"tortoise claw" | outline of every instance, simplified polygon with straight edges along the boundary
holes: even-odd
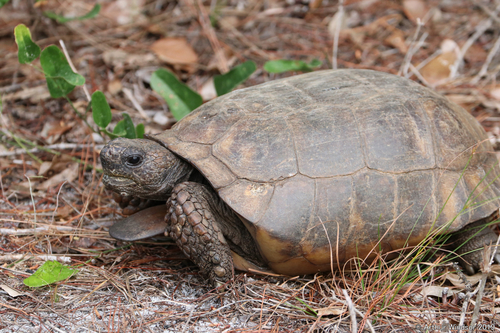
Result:
[[[125,241],[136,241],[159,235],[163,235],[166,227],[165,216],[167,209],[166,205],[160,205],[142,210],[135,214],[127,217],[117,222],[109,228],[109,235],[114,238]]]

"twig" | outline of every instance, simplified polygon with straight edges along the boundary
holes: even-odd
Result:
[[[2,194],[2,197],[5,198],[5,193],[3,183],[3,181],[1,169],[0,170],[0,186]]]
[[[201,0],[196,0],[198,9],[198,19],[201,25],[203,30],[207,37],[211,45],[217,60],[218,67],[219,71],[223,74],[229,71],[228,62],[222,49],[214,29],[210,23],[209,16]],[[196,10],[194,4],[194,0],[186,0],[189,6]]]
[[[44,255],[22,254],[9,254],[1,256],[0,257],[0,262],[4,262],[17,261],[25,259],[35,258],[35,259],[47,261],[51,260],[55,260],[67,263],[71,262],[71,258],[65,254],[66,255],[55,255],[51,254],[51,255],[46,254]],[[88,256],[88,254],[82,254],[79,256]],[[17,273],[25,274],[25,272],[19,272]],[[0,268],[4,268],[5,267],[0,267]],[[71,255],[74,256],[76,255]]]
[[[454,64],[450,66],[451,71],[449,76],[451,79],[455,78],[458,72],[458,69],[462,62],[465,54],[468,50],[481,35],[483,35],[486,30],[491,27],[492,23],[492,19],[488,19],[481,22],[477,27],[476,31],[466,42],[462,47],[458,56]]]
[[[416,46],[418,42],[417,41],[418,36],[423,25],[422,21],[418,17],[417,19],[417,27],[414,35],[413,36],[412,41],[403,61],[403,62],[398,72],[398,75],[402,75],[405,77],[407,77],[409,67],[413,55],[418,49]],[[421,36],[423,36],[427,37],[425,34]]]
[[[126,88],[123,88],[122,90],[127,98],[129,99],[135,108],[143,118],[147,121],[149,121],[150,120],[148,116],[145,112],[141,105],[140,105],[136,99],[133,95],[130,89]]]
[[[473,313],[469,327],[469,333],[473,333],[475,329],[476,324],[477,320],[479,317],[479,315],[483,293],[488,275],[486,272],[482,272],[482,277],[479,284],[478,289],[476,300]]]
[[[357,324],[355,307],[351,299],[348,294],[346,289],[342,289],[342,291],[347,302],[351,318],[351,331],[353,332],[357,332]]]
[[[65,45],[65,44],[63,40],[59,40],[59,42],[67,60],[73,72],[78,73],[78,72],[73,64]],[[82,87],[84,92],[86,96],[88,101],[90,102],[91,100],[90,94],[85,84]]]
[[[59,206],[59,197],[62,189],[64,185],[67,181],[66,179],[59,187],[58,193],[56,197],[56,203],[55,208],[52,215],[51,223],[54,223],[55,221],[55,215]]]
[[[333,43],[333,47],[332,68],[337,70],[338,43],[340,34],[340,32],[342,24],[342,20],[344,15],[344,11],[343,0],[339,0],[338,9],[338,15],[335,30]]]
[[[473,0],[474,5],[475,5],[481,8],[484,12],[490,16],[490,18],[498,24],[500,24],[500,18],[498,18],[497,14],[497,10],[493,11],[491,10],[486,6],[482,4],[475,0]]]
[[[20,137],[14,136],[16,135],[11,134],[11,137],[16,141],[17,145],[21,147],[23,151],[27,154],[35,161],[40,164],[42,163],[42,160],[40,159],[36,156],[28,151],[26,147],[22,142],[23,141]]]
[[[336,295],[332,293],[331,296],[331,298],[335,301],[347,306],[349,306],[348,302],[340,299],[335,296]],[[375,333],[375,331],[371,324],[368,320],[365,320],[366,324],[372,333]],[[354,311],[361,317],[364,318],[365,315],[360,311],[354,307],[353,306]],[[346,290],[342,289],[344,293],[344,291]]]
[[[491,49],[484,63],[479,72],[471,81],[473,85],[477,84],[481,78],[487,74],[487,70],[493,58],[497,53],[500,47],[500,35],[495,42],[494,46]]]
[[[0,157],[4,157],[18,155],[28,153],[28,152],[35,153],[42,151],[51,153],[55,155],[60,155],[61,153],[53,150],[55,149],[64,150],[82,149],[92,147],[96,148],[98,150],[102,149],[105,145],[91,145],[85,144],[63,143],[46,146],[39,146],[28,141],[27,143],[36,148],[26,150],[24,149],[17,149],[12,151],[0,152]],[[80,162],[82,160],[77,160]],[[24,141],[23,139],[20,140]]]
[[[469,333],[473,333],[476,326],[476,323],[479,317],[479,314],[482,301],[483,293],[485,286],[487,278],[491,272],[491,266],[495,258],[498,246],[500,242],[500,235],[499,235],[490,258],[487,257],[488,252],[487,249],[491,249],[491,247],[485,247],[484,251],[485,257],[483,261],[486,261],[482,270],[482,277],[479,284],[477,296],[473,314],[470,325]]]
[[[0,234],[5,235],[17,235],[15,236],[23,235],[27,235],[36,234],[40,232],[48,231],[52,229],[53,230],[68,232],[75,232],[79,230],[76,228],[65,226],[57,226],[51,225],[49,226],[44,226],[35,228],[25,229],[0,228]],[[36,213],[35,215],[35,224],[36,222]]]
[[[428,87],[432,88],[430,84],[427,81],[421,74],[417,68],[411,64],[410,65],[410,69],[413,74],[419,79],[421,83]]]
[[[36,228],[37,222],[36,207],[32,190],[32,187],[30,178],[25,174],[24,176],[27,178],[29,185],[29,190],[33,207],[34,223],[35,228],[32,230],[34,230],[38,229]],[[36,231],[35,233],[34,232],[36,238]]]
[[[192,318],[194,310],[195,310],[195,306],[192,306],[192,308],[189,315],[187,320],[182,331],[182,333],[186,332],[186,331],[188,328],[189,323]]]
[[[53,325],[47,320],[43,323],[48,326],[53,330],[56,332],[61,333],[67,333],[64,331],[59,329]]]

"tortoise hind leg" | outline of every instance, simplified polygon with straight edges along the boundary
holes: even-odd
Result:
[[[479,271],[483,262],[484,246],[495,245],[499,236],[486,224],[498,218],[498,212],[496,212],[488,217],[477,221],[465,227],[454,235],[452,239],[454,248],[463,245],[455,252],[460,255],[460,263],[467,273],[471,275]],[[500,248],[494,258],[496,262],[500,263]]]
[[[208,277],[216,287],[233,278],[234,269],[231,249],[246,257],[255,257],[256,247],[251,236],[241,221],[225,204],[212,189],[205,185],[193,182],[184,182],[175,186],[167,203],[168,211],[166,217],[167,226],[165,235],[172,237],[188,258],[192,260]]]

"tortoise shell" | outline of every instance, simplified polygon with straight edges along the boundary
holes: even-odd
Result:
[[[194,166],[203,174],[220,196],[242,219],[254,238],[270,267],[276,272],[286,274],[310,273],[327,270],[354,257],[364,258],[376,246],[384,252],[417,244],[434,228],[439,228],[451,222],[446,232],[455,231],[472,222],[488,216],[498,208],[500,190],[498,161],[482,127],[468,112],[433,91],[405,78],[369,70],[326,70],[287,78],[232,92],[205,104],[184,118],[172,128],[153,138]]]

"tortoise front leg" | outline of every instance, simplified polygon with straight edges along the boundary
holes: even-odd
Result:
[[[219,286],[231,279],[234,274],[233,262],[230,248],[222,232],[220,221],[228,217],[222,216],[220,211],[213,207],[218,205],[220,200],[215,193],[202,184],[190,182],[185,182],[175,186],[171,195],[167,202],[168,211],[166,217],[167,225],[165,235],[173,238],[187,257],[193,261],[210,280],[215,286]]]
[[[148,199],[140,199],[142,198],[126,195],[127,196],[114,192],[113,193],[113,198],[115,202],[117,202],[122,210],[122,214],[127,215],[131,215],[150,207],[162,204],[162,202]]]

